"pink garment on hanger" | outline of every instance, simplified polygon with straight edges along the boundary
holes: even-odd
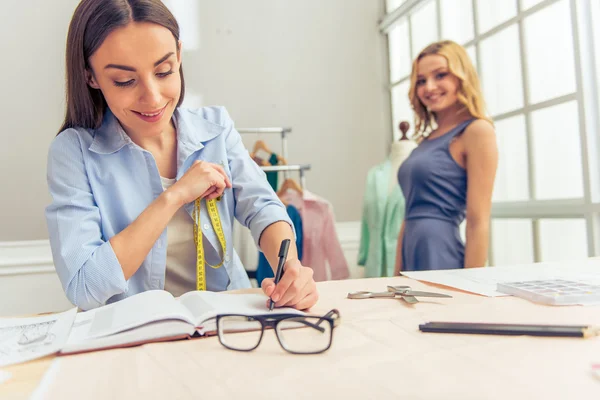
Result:
[[[315,281],[327,281],[327,262],[328,262],[332,280],[339,280],[348,278],[350,274],[346,259],[343,253],[335,228],[335,219],[332,205],[326,200],[306,190],[303,195],[293,190],[288,190],[283,196],[283,200],[297,208],[302,218],[303,232],[303,254],[302,265],[313,268]]]

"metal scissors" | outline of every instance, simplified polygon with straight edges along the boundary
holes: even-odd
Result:
[[[385,298],[400,298],[410,304],[418,303],[417,297],[451,298],[452,296],[446,294],[421,291],[412,291],[409,286],[388,286],[386,292],[380,292],[360,291],[348,293],[347,297],[350,299]]]

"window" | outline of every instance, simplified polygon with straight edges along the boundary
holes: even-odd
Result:
[[[477,0],[478,32],[483,33],[506,21],[515,16],[517,11],[516,6],[516,1],[506,0],[497,1],[483,0]],[[454,0],[441,0],[445,2],[451,2]]]
[[[521,6],[522,10],[526,10],[543,1],[544,0],[521,0]]]
[[[532,219],[493,219],[491,226],[491,246],[494,262],[492,265],[498,266],[534,262]]]
[[[468,54],[471,60],[476,69],[477,67],[477,51],[475,46],[473,45],[466,47],[466,49]]]
[[[412,59],[410,51],[410,46],[408,24],[407,20],[402,20],[393,27],[388,36],[390,68],[390,81],[395,82],[406,75],[410,74],[411,70]]]
[[[519,115],[514,117],[502,120],[495,124],[499,156],[498,167],[493,195],[493,201],[523,201],[529,199],[529,175],[527,135],[524,115]]]
[[[583,197],[583,188],[582,165],[577,105],[575,101],[538,110],[532,113],[533,161],[535,172],[535,199],[548,199],[579,198]]]
[[[516,26],[511,26],[482,41],[479,49],[481,64],[481,78],[484,95],[490,114],[497,115],[523,107],[523,90],[519,44],[518,31]]]
[[[427,45],[439,40],[438,33],[437,18],[436,1],[429,0],[424,6],[416,11],[410,16],[411,26],[412,52],[412,56],[413,60]]]
[[[408,93],[410,85],[410,80],[405,80],[404,82],[395,86],[392,90],[392,105],[394,141],[400,139],[399,123],[402,121],[408,121],[410,124],[410,128],[407,134],[410,138],[414,131],[413,114],[408,96]]]
[[[541,261],[551,261],[574,260],[587,257],[587,243],[586,224],[584,219],[542,219],[539,221]]]
[[[386,7],[387,13],[391,13],[392,12],[402,4],[402,3],[407,0],[386,0]]]
[[[596,71],[597,93],[600,94],[600,2],[596,1],[597,2],[591,1],[591,9],[592,25],[594,34],[592,39],[594,44],[595,63]],[[597,105],[600,107],[600,103]]]
[[[442,28],[441,35],[441,39],[447,40],[452,40],[460,44],[463,44],[473,39],[474,35],[474,27],[472,11],[472,0],[455,0],[451,2],[445,1],[440,2],[442,18],[441,23]]]
[[[569,4],[567,0],[562,0],[547,7],[525,19],[524,23],[525,37],[525,53],[527,58],[528,76],[532,78],[528,80],[530,103],[536,103],[571,93],[576,91],[572,28],[570,19],[563,16],[569,15]],[[559,60],[556,55],[560,55]]]

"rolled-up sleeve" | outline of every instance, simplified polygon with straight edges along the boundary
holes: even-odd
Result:
[[[222,117],[222,122],[226,128],[226,149],[232,177],[232,187],[235,200],[235,216],[238,221],[249,229],[258,248],[261,234],[270,225],[279,221],[284,221],[290,225],[295,237],[296,233],[285,207],[267,181],[265,172],[252,160],[242,142],[241,136],[236,130],[233,122],[225,109],[221,107]]]
[[[67,130],[58,135],[50,146],[47,168],[47,180],[52,201],[46,209],[46,217],[55,268],[67,297],[73,304],[85,310],[103,305],[113,295],[126,292],[128,285],[119,262],[110,243],[102,237],[100,212],[96,204],[87,176],[80,138],[75,130]]]

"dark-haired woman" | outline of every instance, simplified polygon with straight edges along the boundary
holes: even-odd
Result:
[[[48,158],[48,184],[53,201],[45,210],[55,266],[67,296],[72,303],[83,309],[91,309],[147,290],[164,289],[176,296],[199,287],[199,267],[206,271],[202,280],[207,290],[217,291],[249,287],[249,280],[232,246],[232,226],[234,217],[250,229],[254,238],[272,266],[277,266],[278,250],[283,239],[292,239],[283,277],[277,286],[271,278],[262,282],[262,290],[279,305],[305,309],[315,305],[318,296],[311,269],[300,264],[294,242],[293,229],[285,208],[268,184],[264,174],[250,158],[230,117],[223,107],[209,107],[193,110],[180,108],[184,95],[184,85],[178,24],[167,8],[158,0],[83,0],[74,12],[68,33],[66,61],[67,106],[64,124],[51,145]],[[201,248],[205,262],[197,265]]]

